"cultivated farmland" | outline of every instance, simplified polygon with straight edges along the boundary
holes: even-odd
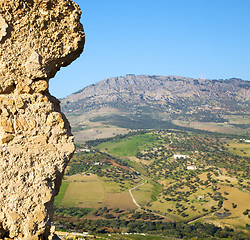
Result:
[[[118,219],[126,221],[133,219],[144,221],[148,219],[165,222],[172,221],[179,221],[187,223],[209,223],[224,227],[247,230],[250,213],[249,208],[250,197],[249,192],[249,165],[250,159],[248,155],[248,144],[240,142],[241,140],[231,136],[207,134],[200,134],[191,132],[171,130],[158,130],[156,131],[145,131],[131,132],[126,135],[119,135],[112,138],[90,141],[85,145],[77,145],[77,151],[72,160],[63,183],[63,187],[56,201],[58,208],[64,208],[75,207],[84,209],[88,208],[92,209],[82,218],[93,221]],[[137,203],[133,202],[132,195]]]

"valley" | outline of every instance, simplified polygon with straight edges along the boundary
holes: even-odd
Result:
[[[110,227],[106,227],[113,221],[121,221],[121,223],[133,221],[147,221],[164,224],[175,222],[184,223],[189,225],[198,224],[209,224],[224,228],[247,231],[250,216],[248,211],[250,199],[249,190],[249,143],[242,142],[237,136],[212,134],[204,134],[188,131],[166,130],[144,130],[142,131],[132,131],[125,135],[120,135],[110,138],[93,140],[77,146],[77,151],[69,164],[60,194],[56,199],[56,219],[62,225],[72,223],[76,230],[84,226],[79,223],[88,221],[91,226],[101,220],[103,228],[97,232],[110,232]],[[116,226],[115,230],[111,227],[112,231],[119,232],[125,231],[126,227]],[[171,237],[181,237],[179,230],[175,229],[173,235],[165,235]],[[139,207],[133,202],[130,191]],[[144,233],[152,233],[152,230],[145,230]],[[82,208],[85,213],[80,213]]]
[[[175,76],[135,75],[130,74],[122,77],[110,78],[82,89],[62,100],[62,109],[71,123],[76,145],[76,151],[67,168],[59,195],[55,198],[56,224],[58,230],[69,229],[80,232],[85,231],[107,239],[165,239],[169,238],[182,239],[245,239],[249,238],[250,199],[249,180],[250,160],[250,107],[249,103],[250,89],[249,82],[238,79],[218,80],[196,79]]]

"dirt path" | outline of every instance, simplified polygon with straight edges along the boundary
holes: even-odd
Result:
[[[142,206],[139,205],[135,199],[133,195],[132,190],[136,189],[146,184],[148,181],[140,175],[138,176],[143,180],[145,180],[144,183],[142,183],[130,189],[129,192],[133,202],[138,208],[142,209]],[[163,215],[159,213],[154,213],[154,215],[157,215],[163,218],[167,218],[169,219],[168,217]],[[135,172],[137,172],[136,170],[131,167],[129,168]],[[143,210],[147,212],[149,211],[145,210]]]
[[[136,189],[146,184],[147,182],[147,180],[140,176],[139,177],[143,180],[145,180],[145,182],[138,185],[130,189],[129,192],[132,199],[132,200],[137,207],[141,208],[142,207],[138,204],[133,195],[132,190]]]

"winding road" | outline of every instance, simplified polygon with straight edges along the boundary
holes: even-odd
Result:
[[[145,182],[138,185],[130,189],[129,192],[133,202],[139,209],[142,209],[142,207],[138,204],[133,195],[132,190],[134,190],[146,184],[148,181],[145,179],[140,175],[138,176],[143,180],[145,180]],[[170,219],[165,215],[163,215],[159,213],[154,212],[154,215],[157,215],[161,217],[166,219],[166,218]],[[133,168],[130,167],[130,169],[136,172],[138,172],[133,169]],[[147,210],[144,209],[144,211],[148,212],[147,211]]]
[[[147,180],[140,176],[139,177],[143,180],[145,180],[145,182],[138,185],[130,189],[129,192],[131,196],[132,200],[137,207],[141,208],[141,207],[136,201],[133,195],[132,190],[133,190],[142,186],[146,184],[147,182]]]

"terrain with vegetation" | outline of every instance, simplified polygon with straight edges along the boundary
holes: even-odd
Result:
[[[224,80],[217,80],[197,79],[175,76],[133,75],[130,74],[122,77],[110,78],[87,87],[73,94],[62,100],[62,109],[70,120],[73,132],[76,137],[76,141],[80,143],[84,141],[99,138],[111,137],[114,135],[126,133],[131,129],[176,129],[181,130],[189,128],[216,132],[246,134],[250,132],[250,82],[235,78]]]
[[[166,76],[127,75],[123,77],[110,78],[85,88],[62,100],[62,109],[70,120],[73,132],[76,137],[76,151],[67,169],[61,190],[55,202],[57,229],[70,229],[77,232],[88,232],[104,239],[249,239],[250,200],[249,191],[250,145],[249,141],[250,107],[250,83],[239,79],[217,80],[194,79],[174,76]]]
[[[67,169],[60,192],[55,201],[56,216],[55,220],[57,228],[99,234],[107,239],[141,239],[141,234],[145,235],[142,239],[165,239],[169,237],[181,239],[227,239],[249,239],[250,198],[249,191],[250,145],[247,141],[246,136],[230,135],[215,133],[200,133],[196,131],[173,130],[145,130],[131,131],[127,134],[119,135],[113,137],[93,140],[77,145],[77,150]],[[114,237],[106,235],[112,233]],[[137,233],[131,235],[126,233]]]

